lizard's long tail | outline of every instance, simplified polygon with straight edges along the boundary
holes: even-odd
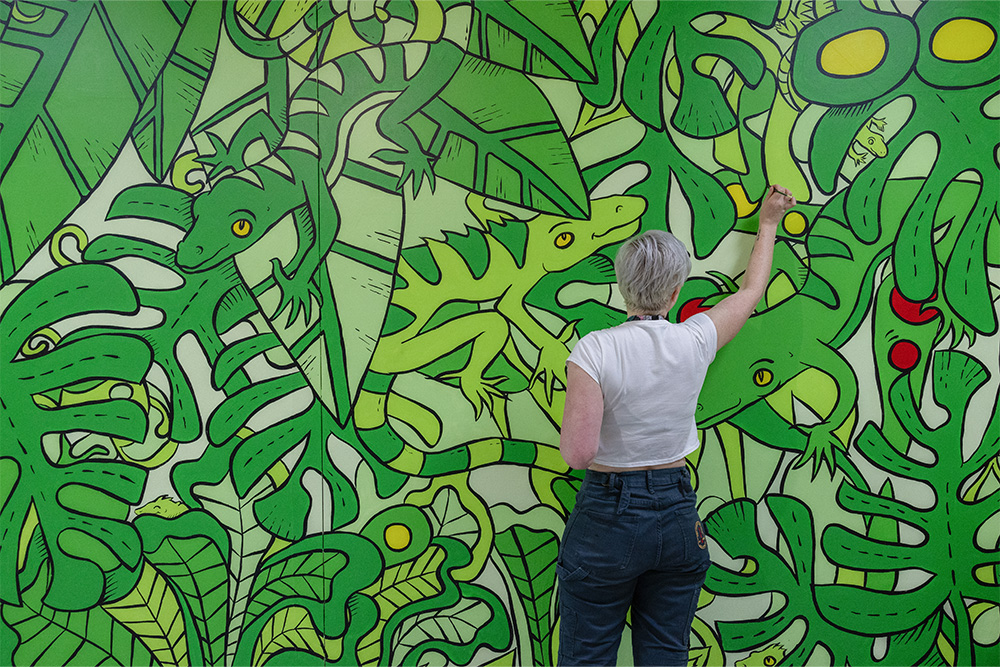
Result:
[[[512,464],[564,474],[568,469],[556,446],[531,441],[501,437],[489,437],[472,440],[438,451],[427,451],[415,446],[394,429],[388,420],[386,407],[393,376],[369,373],[354,412],[358,441],[365,451],[363,455],[373,469],[378,493],[383,496],[394,494],[409,477],[434,477],[472,470],[494,464]]]

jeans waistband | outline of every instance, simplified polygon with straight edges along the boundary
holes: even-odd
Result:
[[[613,488],[618,488],[620,484],[642,484],[659,486],[673,484],[682,479],[690,479],[690,472],[686,466],[674,468],[661,468],[649,470],[630,470],[622,472],[601,472],[587,469],[585,473],[585,481],[602,486],[609,486]]]
[[[618,502],[617,513],[622,514],[628,507],[630,503],[632,492],[642,493],[641,488],[653,494],[659,489],[676,486],[683,495],[685,485],[690,486],[690,472],[685,466],[676,468],[664,468],[649,470],[637,470],[621,472],[602,472],[587,470],[585,474],[583,491],[588,485],[602,486],[618,493]]]

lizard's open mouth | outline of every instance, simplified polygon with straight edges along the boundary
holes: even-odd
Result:
[[[634,227],[620,238],[625,238],[633,233],[638,229],[639,223],[638,217],[619,225],[612,227],[599,234],[592,234],[592,239],[598,239],[609,235],[618,230],[626,228]]]

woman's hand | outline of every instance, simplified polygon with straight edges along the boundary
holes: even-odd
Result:
[[[776,227],[783,217],[786,212],[797,203],[790,190],[781,186],[775,185],[769,186],[762,205],[759,217],[761,226],[772,226]]]

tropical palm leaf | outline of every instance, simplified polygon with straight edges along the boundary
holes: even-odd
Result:
[[[18,11],[7,10],[8,22],[0,38],[0,52],[4,64],[0,92],[3,119],[0,146],[0,189],[4,202],[0,232],[0,279],[7,281],[61,221],[97,186],[131,131],[142,102],[157,81],[161,70],[173,53],[182,28],[191,17],[202,17],[219,3],[204,3],[206,7],[193,12],[189,4],[156,0],[151,2],[89,2],[49,5],[17,3]],[[187,46],[182,54],[185,61],[193,55]],[[192,28],[199,32],[210,30],[209,25]],[[170,122],[184,122],[180,113]],[[171,116],[182,109],[168,109]]]
[[[586,219],[589,214],[589,203],[580,173],[566,138],[551,108],[539,89],[522,73],[466,54],[454,76],[437,97],[429,101],[415,120],[409,122],[431,154],[438,156],[434,169],[436,175],[490,197],[548,213]],[[504,96],[482,97],[483,90],[505,90]]]
[[[47,605],[63,609],[81,609],[124,596],[138,580],[141,546],[134,528],[123,520],[130,504],[139,501],[147,471],[118,461],[98,460],[112,454],[95,449],[74,453],[62,433],[80,431],[113,436],[140,443],[146,436],[148,418],[139,403],[123,398],[62,405],[60,392],[89,389],[99,379],[141,383],[151,363],[149,345],[137,337],[120,333],[91,335],[93,328],[78,329],[61,338],[51,326],[76,315],[132,314],[138,309],[134,291],[117,270],[103,265],[74,265],[48,274],[20,291],[0,314],[0,344],[5,352],[0,360],[0,412],[4,425],[0,467],[3,471],[3,503],[0,515],[0,577],[0,600],[18,602],[16,547],[29,508],[34,507],[51,554],[51,578],[44,597]],[[44,438],[55,438],[55,447],[44,447]]]

